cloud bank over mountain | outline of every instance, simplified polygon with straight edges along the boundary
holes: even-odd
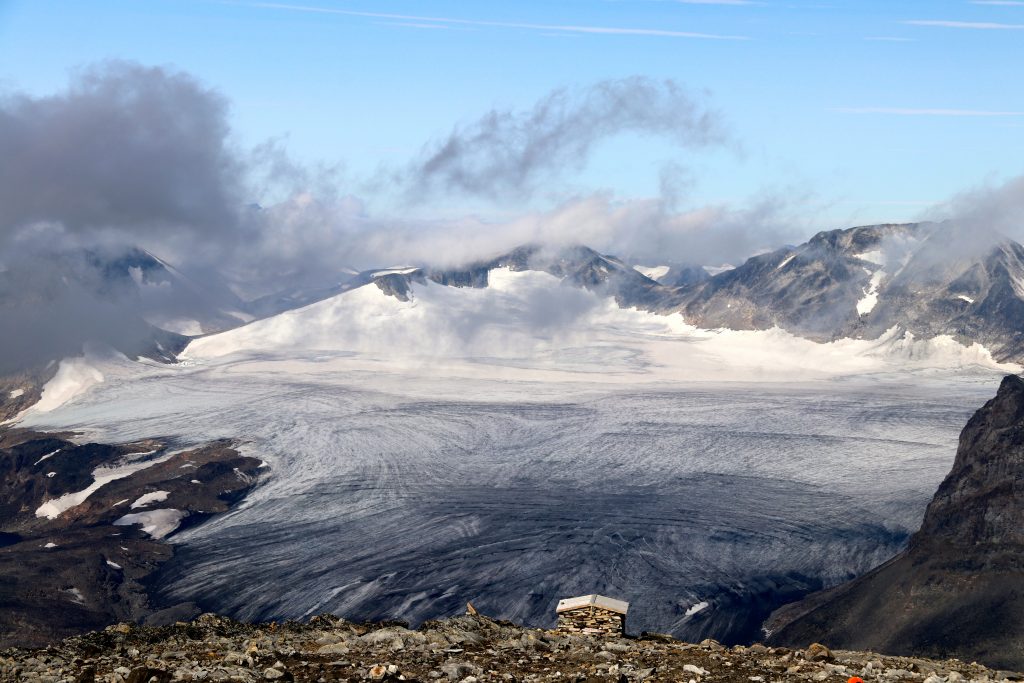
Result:
[[[35,347],[34,340],[67,337],[73,346],[87,320],[109,329],[136,312],[126,303],[112,310],[99,273],[76,273],[77,291],[69,292],[66,254],[85,248],[112,252],[135,245],[150,250],[198,279],[227,281],[246,299],[291,287],[337,284],[343,267],[366,268],[397,263],[429,263],[443,267],[488,257],[527,242],[559,246],[581,243],[650,263],[666,259],[697,264],[735,263],[756,252],[801,239],[816,228],[799,191],[768,193],[741,206],[719,203],[692,206],[681,196],[686,159],[671,162],[660,197],[621,198],[606,190],[577,194],[549,206],[523,200],[560,185],[565,175],[583,168],[598,144],[622,134],[654,136],[683,156],[734,145],[724,118],[706,100],[675,82],[636,77],[602,81],[584,87],[555,90],[524,109],[496,108],[424,145],[421,153],[401,168],[390,169],[391,189],[415,202],[420,217],[453,196],[494,202],[496,218],[474,213],[459,217],[413,218],[368,209],[375,197],[354,195],[349,188],[374,185],[342,180],[328,168],[313,168],[297,163],[273,140],[247,149],[232,135],[229,101],[191,75],[172,69],[114,61],[77,71],[65,91],[43,97],[11,92],[0,96],[0,147],[7,162],[0,169],[0,306],[21,331],[18,349]],[[1024,177],[956,198],[943,210],[965,227],[964,235],[1019,233],[1024,196]],[[0,353],[17,354],[14,345],[5,342]],[[77,259],[75,269],[88,268],[90,260]],[[509,214],[508,201],[524,207]],[[127,328],[142,330],[134,319]]]
[[[763,219],[778,213],[779,202],[763,202],[745,210],[714,205],[679,214],[671,209],[677,197],[622,199],[605,192],[573,197],[547,209],[523,210],[519,216],[495,220],[477,216],[415,220],[367,214],[365,198],[356,198],[324,171],[296,164],[272,142],[245,150],[231,135],[228,101],[187,73],[123,62],[109,62],[79,71],[64,92],[40,98],[13,92],[0,99],[0,143],[9,161],[0,172],[0,238],[6,252],[35,239],[66,244],[105,242],[140,244],[185,266],[224,268],[242,280],[277,279],[303,271],[308,275],[335,272],[340,264],[370,267],[390,260],[467,259],[482,257],[526,240],[560,243],[591,241],[600,247],[653,245],[652,255],[666,248],[697,249],[696,257],[724,258],[722,247],[704,248],[710,231],[724,225],[722,242],[739,258],[757,242],[772,243],[771,236],[755,237]],[[495,198],[521,197],[558,182],[561,173],[582,168],[597,143],[625,132],[655,136],[684,151],[719,146],[729,142],[721,116],[677,83],[634,77],[597,83],[585,88],[556,90],[524,110],[496,109],[424,146],[422,154],[391,174],[404,191],[428,209],[435,196],[456,194]],[[736,241],[741,224],[750,238]]]

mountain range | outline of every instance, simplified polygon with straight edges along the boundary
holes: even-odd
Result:
[[[73,295],[120,318],[118,337],[101,339],[128,354],[169,361],[188,338],[220,332],[371,284],[404,301],[415,284],[428,281],[450,287],[487,288],[489,273],[496,268],[549,272],[564,283],[613,297],[619,306],[664,314],[679,313],[690,324],[703,329],[763,330],[775,327],[820,342],[846,338],[874,339],[894,328],[923,339],[945,334],[965,343],[979,342],[998,360],[1024,360],[1024,247],[1008,238],[980,248],[947,224],[922,223],[876,225],[820,232],[804,243],[752,256],[736,267],[705,267],[680,259],[644,266],[579,245],[566,247],[522,246],[499,256],[455,267],[414,265],[354,271],[340,267],[336,284],[286,290],[247,301],[235,294],[224,278],[206,277],[198,281],[143,249],[68,251],[52,257],[48,266],[61,276],[37,286],[17,286],[18,270],[0,271],[0,314],[53,306]],[[70,335],[68,347],[44,348],[46,361],[78,352]],[[45,359],[39,356],[23,366],[31,366]]]
[[[228,330],[372,285],[402,301],[409,301],[416,285],[428,282],[452,288],[486,288],[493,269],[546,272],[566,285],[614,299],[618,306],[665,315],[678,313],[687,324],[704,329],[761,330],[776,328],[819,343],[843,339],[930,339],[944,335],[966,346],[979,343],[999,362],[1024,362],[1024,247],[1011,240],[974,239],[945,223],[875,225],[820,232],[804,243],[752,256],[737,266],[702,267],[676,255],[661,264],[639,264],[582,246],[552,247],[525,245],[495,257],[455,267],[412,265],[356,271],[339,267],[335,283],[289,289],[245,301],[221,274],[191,277],[149,252],[138,248],[70,250],[51,255],[30,274],[11,266],[0,273],[0,314],[17,333],[6,338],[0,363],[0,419],[12,417],[33,403],[56,370],[55,361],[82,353],[83,346],[95,341],[131,357],[172,363],[191,338]],[[41,277],[36,273],[43,265],[49,276]]]
[[[385,292],[404,300],[413,284],[428,281],[454,287],[487,287],[489,271],[499,267],[548,272],[566,283],[613,297],[619,305],[663,314],[680,313],[688,323],[704,329],[763,330],[777,327],[802,337],[823,342],[846,338],[875,339],[894,328],[920,339],[948,335],[965,344],[981,343],[1000,361],[1024,360],[1024,247],[1008,238],[983,248],[973,244],[958,250],[963,238],[953,227],[943,224],[890,224],[820,232],[803,244],[753,256],[735,268],[705,268],[693,265],[642,266],[580,246],[556,249],[527,245],[495,258],[454,269],[416,267],[361,273],[348,286],[373,282]]]

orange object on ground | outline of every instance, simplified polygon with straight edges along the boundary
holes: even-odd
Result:
[[[856,677],[850,677],[847,682],[848,683],[865,683],[865,682],[862,678],[858,677],[854,676]]]

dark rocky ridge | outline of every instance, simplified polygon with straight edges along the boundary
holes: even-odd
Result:
[[[152,617],[160,606],[150,603],[146,579],[174,553],[171,547],[141,531],[140,525],[114,525],[123,515],[156,509],[172,509],[186,512],[181,529],[230,508],[256,484],[261,462],[238,454],[227,441],[173,453],[166,444],[156,441],[120,445],[76,444],[68,436],[11,429],[0,432],[0,646],[43,644],[120,620],[140,621]],[[90,486],[95,468],[130,462],[140,467],[128,476],[110,481],[53,519],[35,516],[41,504]],[[131,503],[146,493],[166,492],[166,499],[132,510]],[[195,606],[183,605],[156,619],[196,614]]]
[[[1004,378],[996,397],[975,413],[962,432],[954,465],[927,508],[920,530],[912,537],[908,549],[876,569],[851,582],[778,610],[767,623],[772,643],[798,643],[811,636],[841,647],[941,657],[955,655],[1002,667],[1024,669],[1024,381],[1015,375]]]
[[[206,680],[327,682],[336,681],[435,681],[470,683],[614,682],[675,681],[738,683],[843,681],[852,676],[880,682],[957,683],[1020,680],[1018,675],[956,660],[942,661],[881,656],[868,652],[833,651],[817,643],[796,650],[759,645],[726,648],[711,640],[692,645],[658,634],[644,634],[635,638],[603,638],[563,634],[470,615],[429,622],[414,631],[397,622],[355,624],[330,615],[315,616],[307,622],[244,624],[206,613],[194,621],[158,628],[139,628],[126,623],[65,641],[44,650],[10,650],[0,653],[0,680],[36,680],[133,683]]]

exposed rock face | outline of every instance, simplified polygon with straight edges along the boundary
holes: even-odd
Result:
[[[862,317],[860,334],[866,337],[876,337],[894,324],[921,337],[949,334],[963,341],[977,341],[990,349],[997,358],[1020,360],[1024,354],[1024,247],[1007,239],[995,246],[979,250],[977,246],[965,246],[959,254],[957,242],[964,237],[943,226],[924,226],[919,231],[918,243],[904,256],[905,264],[896,269],[887,264],[878,289],[878,305],[867,315]]]
[[[309,622],[242,624],[207,613],[193,621],[160,628],[139,628],[125,623],[66,641],[44,651],[8,651],[0,654],[0,680],[46,680],[130,683],[149,681],[286,681],[327,683],[333,681],[437,681],[445,683],[577,682],[714,681],[742,683],[842,681],[856,675],[870,681],[932,683],[992,682],[1006,679],[1008,674],[965,662],[886,657],[864,652],[830,652],[818,645],[800,651],[757,645],[727,649],[712,640],[690,645],[659,634],[644,634],[637,638],[607,638],[561,634],[472,615],[428,622],[416,631],[397,623],[357,624],[329,615],[313,617]]]
[[[870,287],[871,277],[881,267],[866,255],[880,250],[884,239],[915,232],[916,225],[888,225],[865,227],[819,233],[806,243],[797,247],[787,247],[751,258],[737,268],[720,273],[687,292],[682,312],[688,320],[701,327],[739,329],[763,329],[778,326],[798,335],[824,340],[847,335],[858,326],[860,315],[856,306]]]
[[[0,430],[0,645],[40,645],[120,620],[143,620],[153,612],[145,587],[146,578],[172,555],[172,548],[157,539],[229,508],[256,484],[261,461],[239,455],[227,441],[173,453],[163,444],[155,441],[124,445],[76,444],[67,435],[38,433],[25,430]],[[88,490],[99,476],[115,471],[126,476],[107,481],[77,502],[64,497]],[[194,606],[183,606],[169,616],[194,614]]]
[[[975,414],[962,432],[954,466],[928,507],[920,531],[913,536],[907,550],[875,570],[851,582],[778,610],[767,623],[772,642],[786,644],[818,639],[837,647],[944,657],[954,655],[1001,667],[1024,669],[1024,379],[1010,375],[1003,380],[997,395]]]

